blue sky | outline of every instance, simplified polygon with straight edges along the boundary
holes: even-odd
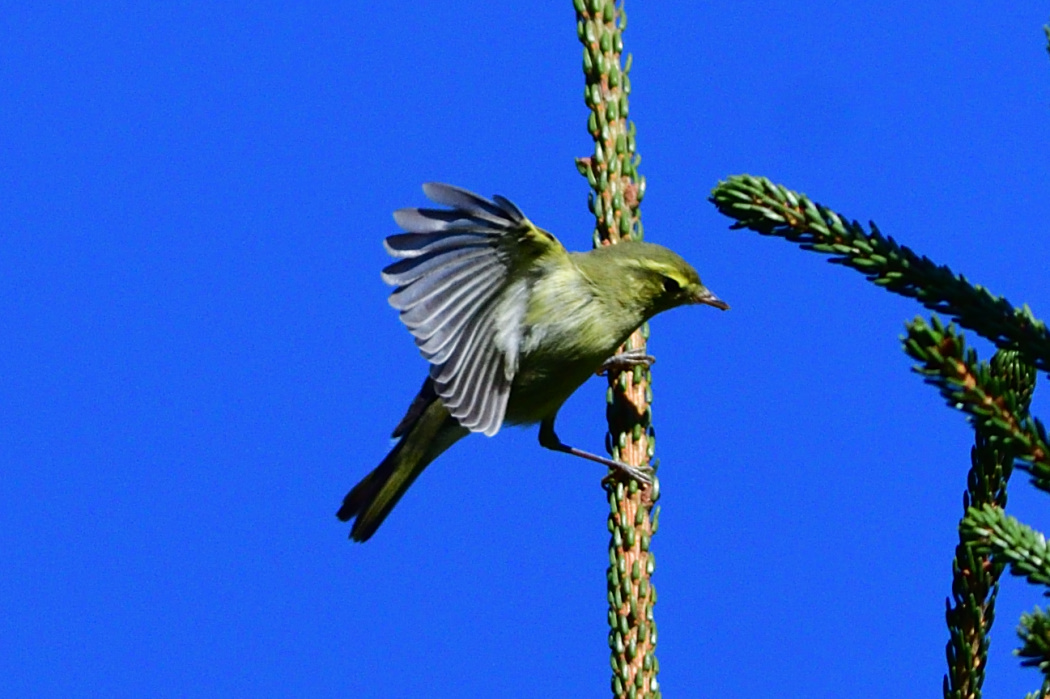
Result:
[[[585,185],[572,160],[590,151],[572,3],[464,2],[406,3],[9,3],[0,17],[0,395],[0,694],[25,697],[606,696],[609,678],[604,582],[607,537],[600,467],[539,449],[534,428],[462,441],[425,473],[372,541],[354,546],[333,515],[347,489],[379,461],[426,369],[379,281],[392,209],[424,203],[419,183],[434,179],[507,196],[572,249],[591,244]],[[631,106],[649,189],[642,210],[647,238],[681,252],[733,310],[681,309],[653,321],[655,415],[663,508],[655,544],[660,680],[668,697],[825,696],[931,697],[940,691],[946,635],[943,617],[972,433],[913,373],[897,338],[919,308],[784,242],[733,230],[705,199],[718,179],[741,172],[767,176],[887,233],[1049,320],[1050,64],[1041,27],[1050,17],[1046,3],[716,2],[630,5],[626,44],[635,55]],[[1002,587],[986,691],[1016,697],[1039,683],[1010,656],[1018,614],[1041,602],[1038,591],[1010,578]],[[596,379],[569,400],[558,423],[566,441],[596,451],[603,445],[604,389]],[[1011,512],[1045,531],[1047,500],[1015,477]],[[1034,412],[1050,413],[1040,386]]]

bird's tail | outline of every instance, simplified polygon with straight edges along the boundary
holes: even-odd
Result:
[[[392,437],[401,438],[383,461],[347,494],[336,516],[344,522],[354,518],[350,539],[361,542],[370,538],[414,481],[430,463],[454,443],[469,433],[449,413],[434,391],[432,382],[428,378]]]

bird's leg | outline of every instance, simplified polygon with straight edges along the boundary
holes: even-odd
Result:
[[[541,422],[539,434],[539,441],[542,447],[569,454],[596,462],[621,472],[634,479],[646,485],[652,485],[652,469],[635,467],[624,463],[596,455],[564,444],[556,434],[554,428],[554,417],[548,417]]]
[[[608,374],[613,374],[632,369],[637,366],[650,366],[657,360],[654,356],[646,354],[644,348],[634,348],[612,356],[605,360],[596,373],[600,376]]]

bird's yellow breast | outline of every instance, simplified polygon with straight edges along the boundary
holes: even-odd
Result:
[[[533,278],[521,341],[518,369],[513,382],[505,420],[516,424],[537,422],[554,414],[571,394],[590,377],[640,323],[642,319],[606,295],[601,288],[581,273],[569,256],[546,266]]]

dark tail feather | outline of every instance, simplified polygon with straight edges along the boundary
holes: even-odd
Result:
[[[399,457],[404,438],[402,439],[374,470],[359,482],[345,497],[342,505],[336,514],[339,520],[347,522],[356,517],[350,536],[353,540],[362,542],[370,538],[409,486],[422,471],[422,468],[410,478],[401,491],[396,494],[378,516],[367,519],[362,516],[377,499],[380,492],[401,465]]]
[[[348,493],[336,515],[343,522],[354,519],[350,539],[361,542],[369,540],[410,486],[430,463],[453,444],[468,433],[450,414],[426,383],[395,433],[402,437],[381,463]]]
[[[363,511],[369,503],[373,501],[378,491],[390,477],[397,464],[396,457],[400,443],[394,448],[375,469],[362,479],[345,497],[341,506],[336,515],[339,520],[346,522]]]

